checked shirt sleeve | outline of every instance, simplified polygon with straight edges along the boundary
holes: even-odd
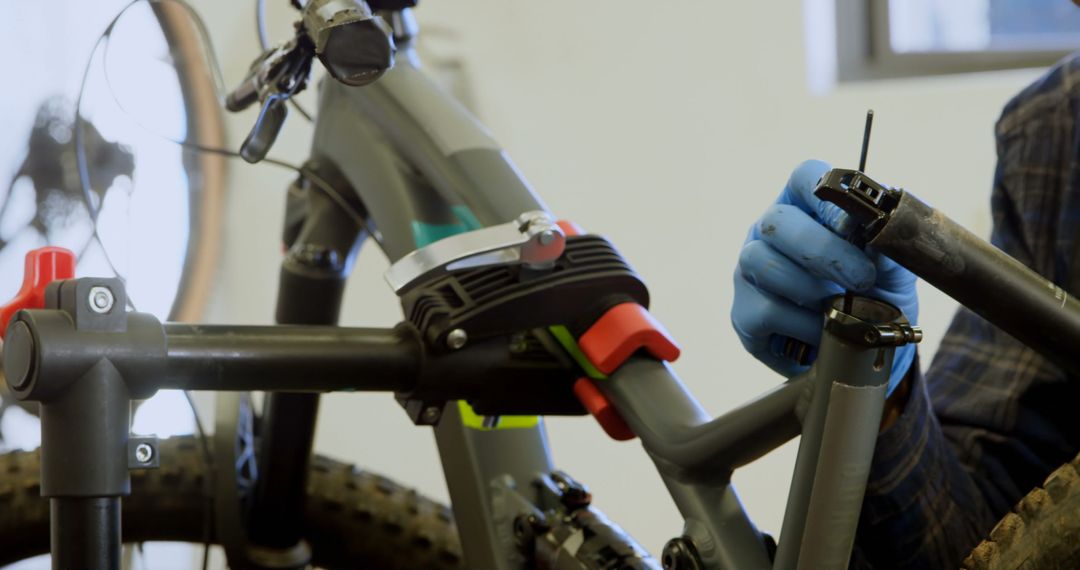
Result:
[[[852,559],[855,568],[954,568],[1012,506],[1059,465],[1073,458],[1080,447],[1080,422],[1076,421],[1080,381],[967,309],[960,308],[925,375],[915,373],[905,410],[895,423],[879,435]],[[996,127],[998,162],[991,200],[994,219],[993,244],[1075,295],[1080,294],[1080,134],[1077,129],[1080,104],[1080,57],[1073,55],[1059,63],[1007,105]]]

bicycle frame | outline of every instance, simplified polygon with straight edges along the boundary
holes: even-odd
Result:
[[[778,567],[794,566],[802,528],[817,532],[804,543],[822,545],[838,542],[843,546],[828,553],[805,553],[801,558],[808,567],[827,567],[849,553],[883,399],[884,381],[882,373],[849,367],[877,350],[851,348],[841,342],[834,358],[825,349],[817,370],[828,369],[830,381],[818,386],[809,377],[791,383],[713,422],[666,366],[655,361],[636,360],[624,366],[602,386],[651,454],[688,525],[682,531],[698,545],[698,554],[707,567],[766,568],[771,566],[762,536],[746,516],[729,482],[731,471],[800,434],[795,407],[801,401],[811,411],[802,430],[804,436],[779,550]],[[407,51],[393,70],[369,88],[354,89],[329,81],[323,85],[311,160],[332,162],[360,197],[378,242],[392,263],[426,242],[417,227],[450,226],[464,230],[511,221],[523,212],[545,208],[490,135],[464,109],[423,75],[413,54]],[[505,535],[513,516],[496,512],[497,495],[505,491],[492,482],[509,479],[521,486],[553,468],[542,425],[485,431],[464,425],[459,407],[450,404],[434,430],[466,557],[471,567],[520,568],[520,555]],[[861,442],[826,440],[830,461],[820,476],[849,491],[847,505],[826,501],[812,510],[809,506],[818,450],[828,416],[846,418],[849,439],[865,433]],[[833,397],[834,390],[850,395],[842,386],[872,386],[876,389],[856,391],[857,397]],[[836,465],[861,465],[852,477],[841,477]],[[843,494],[818,488],[818,498]],[[826,511],[838,524],[825,524]]]

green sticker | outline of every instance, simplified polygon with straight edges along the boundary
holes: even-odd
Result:
[[[429,244],[454,235],[477,229],[481,227],[474,214],[466,206],[460,205],[451,207],[451,211],[458,219],[458,223],[446,224],[435,224],[414,220],[411,225],[415,243],[417,248],[423,247]]]
[[[597,369],[580,348],[573,336],[565,326],[559,325],[549,327],[549,330],[555,338],[578,364],[589,378],[596,380],[607,379],[606,375]]]

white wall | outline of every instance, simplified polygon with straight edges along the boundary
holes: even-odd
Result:
[[[822,96],[808,93],[804,49],[803,5],[798,2],[645,2],[638,0],[547,1],[428,0],[417,11],[423,25],[457,35],[452,47],[464,58],[479,114],[556,213],[612,238],[651,285],[654,312],[682,343],[685,352],[675,368],[706,407],[717,414],[774,385],[779,379],[743,352],[729,325],[731,276],[746,229],[779,191],[792,167],[809,156],[852,167],[857,159],[864,111],[871,106],[877,114],[868,170],[882,181],[905,186],[982,235],[989,230],[988,196],[994,161],[992,126],[1004,102],[1037,74],[1032,71],[842,86]],[[268,166],[249,167],[238,160],[231,171],[227,241],[212,322],[270,323],[275,295],[283,195],[291,174]],[[612,443],[589,418],[552,418],[548,424],[557,465],[591,486],[598,505],[654,552],[680,529],[680,521],[638,443]],[[325,397],[317,441],[320,451],[378,470],[445,501],[447,496],[432,438],[427,430],[412,427],[388,395],[341,394]],[[735,481],[748,508],[764,529],[778,531],[795,448],[790,445],[736,474]],[[255,53],[251,3],[199,1],[230,82],[240,78]],[[364,252],[347,293],[343,324],[388,326],[399,318],[396,302],[381,279],[385,261],[373,250]],[[925,355],[937,345],[954,304],[924,287],[921,321],[926,330]],[[294,116],[273,154],[301,162],[309,128]],[[253,116],[230,117],[232,145],[238,146]],[[274,31],[284,34],[284,10]]]

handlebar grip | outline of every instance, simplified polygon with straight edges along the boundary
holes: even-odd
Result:
[[[368,4],[361,0],[312,0],[305,5],[303,16],[303,29],[314,47],[317,56],[334,79],[350,86],[363,86],[375,81],[394,65],[394,54],[396,49],[391,32],[382,19],[374,15]]]
[[[261,161],[266,155],[279,134],[287,115],[286,97],[276,96],[268,98],[263,105],[255,124],[240,149],[240,155],[246,162],[253,163]]]

